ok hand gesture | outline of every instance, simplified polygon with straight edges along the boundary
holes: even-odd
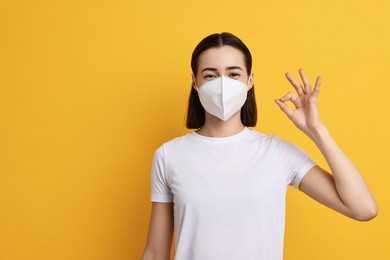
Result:
[[[290,83],[291,83],[297,92],[298,96],[291,91],[290,91],[284,96],[279,99],[274,100],[279,106],[280,108],[300,130],[310,137],[313,137],[314,132],[319,128],[322,124],[319,117],[318,104],[318,96],[320,88],[321,80],[321,76],[319,75],[316,80],[315,85],[313,91],[303,69],[299,69],[299,73],[304,85],[304,87],[299,83],[295,80],[293,76],[287,72],[285,75]],[[295,108],[294,110],[289,107],[285,102],[290,101],[294,104]]]

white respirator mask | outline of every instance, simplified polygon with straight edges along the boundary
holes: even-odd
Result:
[[[230,78],[222,75],[222,76],[209,81],[203,84],[200,88],[196,87],[199,97],[201,103],[204,109],[209,113],[219,118],[224,121],[228,120],[229,118],[242,108],[247,98],[247,93],[250,88],[249,84],[247,85],[241,81]]]

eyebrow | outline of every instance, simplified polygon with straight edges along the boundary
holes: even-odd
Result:
[[[239,66],[230,66],[225,69],[230,70],[238,69],[242,71],[242,68]],[[201,73],[207,70],[213,71],[217,71],[217,69],[215,68],[209,67],[204,68],[201,72]]]

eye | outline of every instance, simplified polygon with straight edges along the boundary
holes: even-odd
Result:
[[[229,76],[233,78],[236,78],[242,76],[238,73],[232,72],[232,74],[231,72]]]
[[[206,79],[212,79],[216,77],[215,75],[211,74],[207,74],[203,77]]]

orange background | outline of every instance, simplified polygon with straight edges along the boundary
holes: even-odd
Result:
[[[287,70],[297,77],[301,66],[313,83],[318,73],[323,76],[319,105],[322,119],[345,152],[355,163],[372,189],[379,205],[379,215],[371,222],[360,222],[350,219],[319,204],[293,188],[288,191],[285,250],[285,259],[390,259],[389,167],[390,123],[388,102],[390,94],[390,2],[385,0],[361,1],[248,1],[22,1],[0,2],[0,260],[70,260],[104,260],[139,259],[145,246],[150,210],[150,171],[153,152],[164,142],[190,131],[183,126],[191,81],[190,56],[197,43],[211,33],[229,31],[242,39],[250,49],[254,60],[255,86],[259,112],[257,131],[276,134],[301,146],[321,165],[326,168],[325,161],[313,143],[295,128],[273,101],[292,88],[283,75]]]

